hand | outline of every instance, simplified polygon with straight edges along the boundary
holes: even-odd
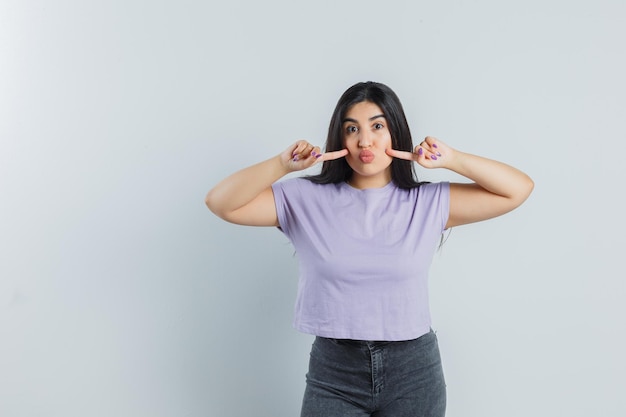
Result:
[[[280,156],[281,161],[286,168],[290,171],[297,171],[306,169],[320,162],[337,159],[341,158],[348,154],[348,150],[344,149],[337,151],[321,153],[321,149],[317,146],[311,145],[308,141],[300,140],[286,149]]]
[[[419,145],[415,147],[413,152],[401,151],[390,149],[386,149],[386,154],[392,157],[400,159],[415,161],[424,168],[444,168],[448,166],[455,152],[454,150],[436,138],[428,136]]]

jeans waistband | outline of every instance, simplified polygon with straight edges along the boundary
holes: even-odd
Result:
[[[408,340],[395,341],[373,340],[364,340],[346,339],[328,338],[324,338],[331,341],[334,343],[341,345],[356,346],[354,347],[365,346],[369,347],[402,344],[414,341],[422,337],[434,332],[432,329],[429,332],[417,338]]]

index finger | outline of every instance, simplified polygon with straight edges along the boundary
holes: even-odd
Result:
[[[386,149],[386,154],[395,158],[414,161],[416,157],[415,153],[411,152],[404,151],[400,151],[393,149]]]
[[[346,149],[342,149],[342,150],[323,153],[319,159],[321,161],[333,160],[341,158],[347,155],[348,154],[348,150]]]

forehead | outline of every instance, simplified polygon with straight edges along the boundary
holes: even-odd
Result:
[[[345,117],[348,118],[358,120],[367,120],[374,116],[380,115],[384,116],[384,113],[380,107],[376,104],[372,102],[368,101],[364,101],[355,104],[348,108]]]

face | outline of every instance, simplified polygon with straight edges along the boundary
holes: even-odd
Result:
[[[390,131],[384,114],[378,105],[371,102],[365,101],[356,104],[349,108],[343,121],[342,127],[345,147],[349,152],[345,159],[354,172],[349,184],[357,188],[375,188],[385,186],[391,179],[391,166],[392,158],[385,153],[385,149],[391,149],[392,144]]]

